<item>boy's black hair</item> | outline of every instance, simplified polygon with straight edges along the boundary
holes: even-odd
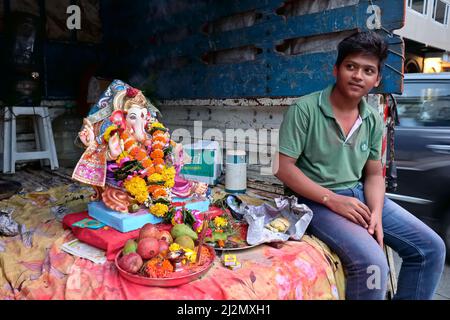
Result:
[[[338,54],[337,59],[335,65],[339,66],[346,57],[351,54],[357,53],[361,53],[366,55],[370,55],[378,58],[379,62],[378,66],[379,72],[387,57],[387,51],[388,47],[386,42],[381,36],[376,33],[372,31],[367,31],[365,32],[358,32],[351,35],[347,37],[340,42],[338,46]]]

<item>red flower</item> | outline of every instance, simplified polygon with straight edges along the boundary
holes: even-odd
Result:
[[[139,90],[135,88],[129,87],[128,89],[127,87],[126,95],[127,97],[134,98],[139,92]]]

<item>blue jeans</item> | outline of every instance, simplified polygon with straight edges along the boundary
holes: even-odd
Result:
[[[335,213],[322,205],[300,197],[299,202],[304,203],[310,207],[314,214],[308,229],[314,235],[326,243],[340,258],[346,274],[346,299],[360,299],[365,300],[384,299],[386,294],[389,269],[384,251],[366,229]],[[403,261],[398,280],[397,291],[393,299],[432,299],[442,274],[445,262],[445,245],[442,239],[436,233],[420,220],[388,198],[385,198],[382,219],[384,234],[384,243],[397,252]],[[340,190],[335,193],[347,196],[355,197],[365,203],[364,193],[362,183],[355,188]]]

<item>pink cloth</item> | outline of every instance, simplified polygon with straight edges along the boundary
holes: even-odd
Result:
[[[25,283],[21,291],[12,298],[21,299],[114,300],[142,300],[146,299],[169,300],[203,300],[207,299],[222,300],[267,300],[290,299],[302,300],[307,299],[338,299],[338,293],[333,268],[322,252],[305,242],[288,241],[280,250],[264,245],[248,250],[236,252],[238,259],[242,264],[242,268],[233,271],[224,267],[217,257],[213,266],[202,278],[181,286],[168,288],[144,286],[132,283],[121,277],[114,263],[109,261],[102,265],[97,265],[88,260],[73,257],[60,251],[59,247],[53,246],[49,252],[46,260],[49,265],[45,267],[42,275],[37,279]]]

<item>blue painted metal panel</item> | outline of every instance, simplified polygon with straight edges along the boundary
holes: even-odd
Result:
[[[359,1],[358,4],[300,16],[285,18],[277,14],[276,10],[284,5],[282,0],[251,1],[247,0],[238,1],[198,0],[189,2],[157,0],[141,2],[136,0],[131,7],[113,0],[104,10],[112,13],[107,16],[104,26],[107,41],[128,43],[130,48],[126,57],[117,57],[116,63],[125,65],[131,69],[129,82],[137,86],[146,86],[146,78],[152,74],[156,80],[152,85],[157,88],[157,96],[163,99],[186,98],[272,97],[302,95],[319,89],[332,81],[331,70],[335,60],[336,51],[310,53],[287,56],[276,52],[275,48],[282,40],[321,35],[332,35],[356,29],[363,30],[367,29],[366,23],[372,12],[368,11],[370,4],[380,7],[382,30],[378,31],[389,41],[391,50],[386,67],[383,71],[383,81],[378,92],[400,92],[402,87],[403,43],[397,36],[392,36],[389,31],[402,27],[404,19],[404,0]],[[202,31],[202,27],[221,18],[255,9],[261,16],[253,26],[208,35]],[[241,47],[247,45],[262,49],[254,60],[245,62],[211,65],[201,61],[204,55],[215,51]],[[169,43],[164,43],[164,36],[170,33],[174,33],[185,28],[186,37]],[[175,68],[172,59],[184,59],[184,65]],[[115,24],[116,20],[129,22],[129,24]],[[136,17],[132,20],[127,19],[130,15]]]

